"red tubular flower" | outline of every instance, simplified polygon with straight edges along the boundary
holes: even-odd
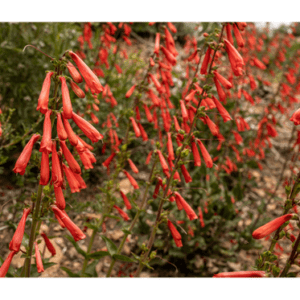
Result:
[[[76,178],[75,178],[74,174],[70,168],[69,168],[64,164],[62,164],[63,168],[63,170],[67,178],[67,180],[69,184],[71,190],[71,194],[72,193],[80,192],[80,185]]]
[[[173,54],[167,49],[164,47],[162,46],[160,47],[167,60],[171,65],[175,66],[177,62],[177,61]]]
[[[239,53],[231,43],[226,39],[224,39],[224,40],[226,47],[226,51],[228,55],[229,60],[231,65],[232,70],[235,76],[239,76],[243,75],[243,71],[244,63],[243,59]]]
[[[139,128],[134,118],[132,117],[128,118],[131,120],[132,124],[136,137],[140,137],[141,135],[141,133]]]
[[[60,140],[66,140],[68,137],[67,133],[64,128],[62,120],[61,115],[60,113],[57,113],[57,134]]]
[[[236,24],[233,24],[233,28],[234,34],[235,35],[238,46],[242,48],[243,46],[244,48],[245,43]]]
[[[51,150],[52,146],[51,136],[52,132],[51,121],[50,116],[52,111],[50,110],[48,110],[45,115],[45,117],[43,127],[43,135],[39,151],[41,152],[45,152],[49,153],[53,150]]]
[[[219,101],[212,95],[212,97],[213,101],[216,106],[218,111],[223,119],[224,123],[225,122],[232,120],[232,119],[228,112],[227,111]]]
[[[51,182],[54,186],[55,187],[61,187],[63,184],[63,180],[61,168],[59,158],[56,149],[56,143],[57,142],[53,141],[52,146],[52,177]]]
[[[251,105],[254,105],[255,104],[253,99],[249,93],[248,93],[244,90],[242,90],[243,96],[244,94],[245,99],[251,103]]]
[[[194,159],[194,166],[199,166],[197,167],[201,166],[201,158],[196,144],[193,140],[191,143],[191,146]]]
[[[162,182],[162,180],[159,176],[158,181],[157,183],[153,194],[153,198],[156,199],[159,191],[160,186],[163,187]]]
[[[83,81],[82,78],[80,74],[75,67],[71,62],[68,62],[67,64],[67,68],[71,76],[76,83],[81,83]]]
[[[148,136],[142,125],[138,122],[139,123],[137,123],[140,130],[143,141],[147,141],[148,140]]]
[[[119,74],[122,74],[122,70],[118,64],[116,64],[114,65],[116,69]],[[125,38],[124,40],[126,41]],[[124,37],[123,36],[123,38],[124,38]]]
[[[170,22],[167,22],[167,24],[170,30],[174,33],[178,32],[177,31],[176,27]]]
[[[139,173],[139,171],[135,165],[132,161],[133,160],[129,159],[128,160],[130,167],[134,173]]]
[[[50,177],[49,159],[49,154],[46,152],[42,152],[41,166],[40,175],[40,179],[39,184],[44,186],[48,184]]]
[[[127,92],[125,96],[127,98],[129,98],[131,96],[135,89],[136,85],[136,84],[132,86]]]
[[[205,75],[203,74],[207,74],[207,69],[210,58],[211,52],[212,49],[208,46],[205,56],[203,60],[202,65],[200,70],[200,74]]]
[[[216,274],[212,277],[217,278],[237,278],[254,277],[265,277],[265,271],[239,271],[237,272],[225,272]]]
[[[216,71],[213,71],[214,76],[215,76],[220,83],[221,83],[224,88],[228,89],[232,88],[232,84],[225,78]]]
[[[159,157],[160,163],[164,172],[169,172],[169,168],[165,159],[163,155],[160,150],[156,150]]]
[[[65,142],[64,141],[60,141],[60,145],[62,149],[63,154],[68,163],[69,166],[71,170],[75,173],[80,174],[81,172],[80,166],[79,165],[75,159],[72,154],[67,147]]]
[[[178,101],[180,102],[181,111],[183,120],[186,122],[188,121],[188,114],[183,100]]]
[[[203,219],[203,215],[201,207],[199,205],[198,209],[199,215],[199,220],[202,228],[205,227],[204,220]]]
[[[186,183],[192,182],[192,179],[185,166],[183,165],[180,166],[181,170],[181,171]]]
[[[23,214],[15,232],[11,241],[9,245],[9,250],[17,252],[21,249],[20,248],[22,241],[25,229],[26,220],[31,210],[29,209],[31,208],[26,208],[23,210]]]
[[[131,184],[134,188],[135,189],[139,189],[139,187],[135,179],[125,170],[123,170],[124,173],[130,182]]]
[[[73,237],[76,242],[85,238],[86,238],[86,235],[82,232],[78,226],[74,224],[66,213],[55,206],[51,206],[52,210],[57,217],[63,222],[65,226],[69,231]]]
[[[96,162],[96,160],[93,154],[87,149],[83,152],[78,152],[78,153],[83,164],[85,169],[93,169],[93,167],[92,163]]]
[[[238,145],[244,142],[243,141],[243,140],[240,134],[237,132],[233,130],[232,131],[232,132],[234,135],[236,142]]]
[[[92,71],[81,59],[78,55],[71,51],[69,51],[70,56],[77,66],[81,74],[84,78],[86,82],[92,93],[93,94],[98,94],[103,91],[103,88],[98,78]]]
[[[63,114],[65,119],[71,119],[72,115],[72,106],[69,93],[68,86],[67,86],[65,77],[60,76],[59,78],[61,82],[62,101],[63,105]]]
[[[0,268],[0,278],[1,278],[5,277],[7,273],[11,263],[13,256],[18,252],[12,251],[11,251],[8,256],[3,263]]]
[[[92,151],[94,149],[93,146],[92,146],[88,144],[78,136],[77,135],[78,140],[78,144],[80,141],[82,143],[84,147]],[[83,149],[82,151],[84,151]]]
[[[180,234],[175,227],[171,222],[172,221],[168,220],[168,227],[171,233],[175,243],[177,247],[182,247],[183,245],[181,240],[181,236]]]
[[[121,216],[125,221],[129,221],[130,219],[130,218],[127,214],[127,213],[122,210],[122,209],[115,205],[113,207],[118,210],[118,211]]]
[[[65,200],[62,189],[61,187],[55,187],[54,185],[54,190],[56,202],[56,204],[59,209],[64,210],[66,205]]]
[[[247,23],[245,22],[236,22],[237,25],[240,31],[244,31],[244,30],[247,25]]]
[[[150,162],[152,155],[153,151],[150,151],[146,159],[145,165],[146,164],[147,166]]]
[[[107,168],[109,167],[109,165],[114,157],[115,157],[116,153],[114,152],[101,164]]]
[[[92,113],[90,113],[91,119],[92,117],[92,121],[94,124],[98,124],[99,123],[99,119]]]
[[[45,242],[47,248],[52,255],[53,256],[57,255],[56,254],[56,251],[53,245],[45,233],[43,233],[45,232],[41,233],[41,235],[43,238]]]
[[[40,135],[38,134],[33,134],[33,135],[24,148],[17,161],[13,170],[15,173],[19,173],[20,175],[24,175],[26,168],[27,165],[30,159],[32,151],[32,149],[35,143],[40,137]]]
[[[167,134],[168,139],[167,142],[167,146],[169,157],[169,159],[174,160],[175,158],[174,154],[172,141],[171,134],[169,131]]]
[[[216,87],[219,98],[220,101],[225,103],[226,105],[226,95],[220,84],[216,78],[215,76],[213,79]]]
[[[132,208],[131,204],[128,199],[126,195],[120,190],[120,195],[121,193],[122,198],[127,209],[130,210]]]
[[[71,87],[73,91],[79,98],[83,98],[85,97],[85,93],[81,90],[79,86],[71,80],[70,83]]]
[[[267,69],[266,68],[266,66],[259,60],[255,57],[254,56],[253,61],[254,65],[259,68],[263,70]]]
[[[155,43],[154,52],[158,58],[159,55],[159,51],[160,37],[160,33],[156,33]]]
[[[192,220],[197,219],[198,217],[190,206],[178,192],[176,192],[174,193],[176,198],[181,204],[183,208],[187,214],[189,219]]]
[[[150,73],[148,74],[155,86],[158,92],[161,93],[163,91],[163,87],[162,86],[157,79],[153,74]]]
[[[43,83],[41,92],[39,96],[37,108],[36,110],[39,111],[44,114],[47,112],[48,108],[49,96],[51,81],[51,77],[53,74],[53,72],[48,72]]]
[[[80,190],[81,189],[83,189],[87,188],[87,187],[83,179],[80,174],[73,173],[73,174],[79,185]]]
[[[294,122],[294,125],[300,125],[300,107],[299,109],[295,111],[292,115],[290,119],[290,121]]]
[[[145,112],[147,120],[151,123],[153,122],[153,118],[149,109],[147,105],[145,104],[143,104],[143,105]]]
[[[270,234],[276,230],[282,225],[286,222],[290,220],[292,218],[293,214],[286,214],[282,216],[277,218],[258,228],[252,233],[252,237],[255,239],[260,239],[265,237]]]
[[[72,128],[67,119],[64,118],[64,115],[62,115],[63,119],[63,122],[65,130],[67,134],[68,138],[69,141],[72,146],[76,146],[78,143],[78,138],[74,132]]]
[[[233,38],[231,32],[231,28],[232,30],[231,24],[228,24],[224,27],[226,28],[226,32],[227,38],[232,45],[234,43]]]
[[[103,135],[101,134],[88,122],[73,112],[72,113],[72,118],[73,120],[76,124],[90,140],[94,143],[103,138]]]
[[[173,116],[174,124],[176,132],[178,132],[178,131],[182,129],[180,127],[177,119],[176,116]]]
[[[213,167],[213,163],[211,158],[208,152],[203,144],[200,139],[196,139],[198,144],[200,148],[200,150],[206,165],[208,168],[212,168]]]
[[[35,252],[36,264],[38,273],[44,272],[44,269],[42,260],[40,252],[38,246],[37,242],[36,241],[34,242],[35,248]]]
[[[206,115],[204,118],[205,122],[208,126],[211,132],[214,136],[218,136],[219,134],[219,127]]]

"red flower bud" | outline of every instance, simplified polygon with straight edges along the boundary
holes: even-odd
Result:
[[[38,246],[37,242],[36,241],[34,242],[35,248],[35,252],[36,264],[38,273],[44,272],[44,269],[42,260],[40,252]]]
[[[46,152],[42,152],[41,167],[40,175],[40,179],[39,184],[44,186],[48,184],[50,177],[49,157],[49,154]],[[52,142],[51,143],[52,145]]]
[[[73,91],[79,98],[83,98],[85,97],[85,93],[81,90],[77,84],[72,81],[70,81],[70,84]]]
[[[186,122],[188,121],[188,114],[183,100],[178,101],[180,102],[181,111],[183,120]]]
[[[265,271],[239,271],[237,272],[225,272],[216,274],[212,277],[219,278],[237,278],[254,277],[265,277]]]
[[[153,151],[150,151],[146,159],[145,165],[146,164],[147,166],[150,162],[152,155]]]
[[[171,134],[169,131],[167,134],[168,139],[167,142],[167,146],[169,157],[169,159],[174,160],[175,158],[174,154],[172,141]]]
[[[148,140],[148,136],[142,125],[138,122],[137,125],[138,123],[139,130],[140,130],[143,141],[147,141]]]
[[[158,58],[159,55],[159,51],[160,37],[160,33],[156,33],[155,43],[154,52]]]
[[[131,120],[132,124],[136,137],[140,137],[141,135],[141,133],[137,124],[134,118],[132,117],[128,118]]]
[[[17,252],[21,249],[20,248],[22,241],[25,229],[26,220],[31,210],[29,209],[31,208],[26,208],[23,210],[23,214],[11,241],[9,245],[9,250]]]
[[[52,150],[52,143],[51,138],[52,132],[51,121],[50,116],[52,111],[50,110],[48,110],[45,115],[45,117],[43,127],[43,135],[39,151],[41,152],[45,152],[50,153]]]
[[[263,70],[267,69],[266,68],[266,67],[261,61],[256,58],[253,58],[253,61],[254,65]]]
[[[213,73],[217,79],[222,85],[224,88],[228,89],[232,88],[232,84],[225,78],[216,71],[213,71]]]
[[[192,220],[197,219],[198,217],[190,206],[178,192],[176,192],[174,193],[176,198],[180,203],[187,214],[189,219]]]
[[[51,82],[51,77],[53,74],[53,72],[48,72],[45,79],[43,83],[41,92],[39,96],[37,108],[36,111],[40,110],[41,113],[45,114],[47,111],[48,110],[49,94]]]
[[[226,32],[227,38],[232,45],[234,43],[233,38],[231,32],[231,28],[232,30],[231,24],[228,24],[224,27],[226,28]]]
[[[65,200],[62,189],[61,187],[55,187],[54,185],[54,190],[56,202],[56,204],[59,209],[64,210],[66,205]]]
[[[60,76],[59,78],[61,82],[62,101],[63,105],[63,114],[65,119],[71,119],[72,115],[72,106],[69,93],[68,86],[67,86],[65,77]]]
[[[87,188],[87,187],[83,179],[80,174],[73,173],[73,174],[79,185],[80,190],[81,189],[83,189]]]
[[[60,140],[66,140],[68,137],[67,132],[66,132],[64,127],[63,124],[62,120],[61,115],[60,113],[57,113],[57,134]]]
[[[11,251],[8,256],[3,263],[0,268],[0,278],[1,278],[5,277],[7,273],[11,263],[13,256],[18,252],[12,251]]]
[[[201,166],[201,158],[196,144],[193,140],[191,143],[191,146],[194,159],[194,166]]]
[[[183,245],[182,246],[181,236],[180,234],[175,227],[171,222],[172,221],[168,220],[168,226],[173,238],[175,243],[177,247],[182,247]]]
[[[252,237],[255,239],[260,239],[265,237],[270,234],[276,230],[282,225],[286,222],[290,220],[292,218],[293,214],[286,214],[282,216],[277,218],[258,228],[252,233]]]
[[[45,242],[47,248],[52,255],[53,256],[55,256],[56,252],[56,251],[53,245],[45,233],[41,233],[41,235],[43,238]]]
[[[53,213],[54,211],[55,216],[59,216],[57,217],[63,222],[65,226],[69,231],[73,237],[75,241],[78,241],[83,239],[86,238],[86,235],[82,232],[78,226],[74,224],[66,213],[55,206],[51,206]]]
[[[125,96],[127,98],[129,98],[132,94],[133,93],[136,86],[136,84],[132,86],[127,92]]]
[[[218,111],[219,111],[220,114],[223,119],[224,123],[225,122],[232,120],[232,119],[228,112],[227,111],[219,101],[213,96],[212,97],[213,101],[216,106]]]
[[[127,177],[131,184],[134,188],[135,189],[139,189],[139,187],[137,183],[133,177],[125,170],[123,170],[124,173]]]
[[[54,186],[55,187],[60,187],[63,185],[63,181],[62,172],[58,155],[56,149],[56,143],[57,142],[53,141],[52,146],[52,177],[51,182]]]
[[[38,134],[33,134],[33,135],[24,148],[17,161],[13,170],[15,173],[19,173],[20,175],[24,175],[26,168],[27,165],[30,159],[32,151],[32,149],[35,143],[40,137],[40,135]]]
[[[133,160],[129,159],[128,160],[130,167],[134,173],[139,173],[139,171],[135,165],[132,161]]]
[[[228,55],[229,60],[231,65],[232,70],[235,76],[241,76],[243,73],[244,62],[243,59],[239,53],[231,43],[226,39],[224,39],[224,40],[226,47],[226,51]]]
[[[115,156],[117,154],[114,152],[101,164],[104,166],[107,168],[108,168],[110,163]]]
[[[101,134],[88,122],[73,112],[72,114],[72,118],[73,120],[76,124],[90,140],[94,143],[103,138],[103,135]]]
[[[198,144],[200,148],[200,150],[206,165],[208,168],[212,168],[213,167],[213,163],[211,158],[208,152],[203,144],[200,139],[196,139]]]
[[[122,209],[115,205],[113,207],[118,210],[119,213],[125,221],[131,220],[130,219],[130,218],[127,214],[127,213],[122,210]]]
[[[192,182],[192,179],[185,166],[183,165],[180,166],[181,170],[181,171],[186,183]]]
[[[167,49],[164,47],[162,46],[160,47],[167,60],[171,65],[175,66],[177,62],[176,58],[174,57],[173,53],[172,53]]]
[[[125,205],[128,210],[130,210],[132,208],[131,204],[128,199],[126,195],[120,190],[120,193],[123,199]]]
[[[68,138],[69,141],[72,146],[76,146],[78,143],[78,137],[74,132],[72,128],[67,119],[64,118],[64,115],[62,115],[64,127],[67,134]]]
[[[70,56],[77,66],[80,72],[84,79],[85,79],[86,83],[90,89],[92,94],[98,94],[103,91],[103,88],[98,78],[92,71],[81,59],[78,55],[71,51],[69,51]]]
[[[81,172],[80,166],[79,165],[67,147],[65,142],[64,141],[60,141],[60,145],[62,149],[63,154],[66,160],[67,161],[70,168],[74,173],[80,174]]]
[[[63,170],[67,178],[67,180],[69,184],[71,190],[71,194],[72,193],[80,192],[80,185],[76,178],[75,178],[74,174],[70,168],[69,168],[64,164],[62,164],[63,168]]]
[[[207,69],[210,57],[211,51],[212,49],[208,46],[205,56],[203,60],[202,65],[200,70],[200,74],[205,75],[203,74],[207,74]]]
[[[242,48],[243,46],[244,48],[245,43],[242,37],[236,24],[233,24],[233,28],[234,34],[235,35],[238,46]]]
[[[165,159],[163,155],[160,150],[156,150],[157,153],[159,157],[160,163],[164,172],[169,172],[169,168]]]
[[[68,62],[67,64],[67,68],[71,76],[76,83],[81,83],[83,80],[80,74],[75,67],[71,62]]]

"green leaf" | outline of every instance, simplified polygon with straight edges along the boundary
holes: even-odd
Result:
[[[69,277],[80,277],[80,275],[76,273],[74,273],[69,269],[65,267],[60,267],[60,269],[61,269],[67,273]]]
[[[99,251],[92,253],[88,255],[87,256],[88,259],[99,259],[105,256],[110,255],[109,252],[105,251]]]
[[[91,277],[98,277],[98,275],[95,268],[98,263],[98,260],[95,260],[89,264],[86,269],[85,274],[89,275]]]
[[[104,241],[105,241],[106,245],[107,248],[110,255],[110,256],[114,256],[112,255],[116,254],[117,250],[117,246],[108,238],[102,235],[101,236]]]
[[[136,259],[131,258],[123,255],[115,254],[113,256],[114,259],[119,260],[125,262],[129,262],[129,263],[133,262],[137,262]]]
[[[127,235],[131,234],[131,231],[130,231],[126,229],[121,230],[125,233],[123,234],[127,234]]]
[[[75,248],[77,252],[86,258],[87,257],[87,253],[79,247],[79,246],[74,240],[72,237],[67,235],[66,238],[72,243]]]

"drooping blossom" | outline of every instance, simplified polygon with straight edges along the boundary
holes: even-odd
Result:
[[[43,83],[41,92],[39,96],[37,108],[36,111],[40,110],[40,112],[44,114],[47,112],[48,108],[49,96],[51,81],[51,76],[55,73],[51,72],[48,72]]]
[[[51,119],[50,116],[52,111],[50,110],[49,110],[45,113],[45,117],[43,127],[43,136],[41,142],[39,151],[41,152],[45,152],[50,153],[52,150],[52,143],[51,139],[52,133]]]
[[[45,233],[43,233],[45,232],[41,233],[41,235],[43,238],[45,242],[47,248],[53,257],[54,256],[56,255],[56,251],[55,248]]]
[[[225,48],[228,55],[229,60],[231,65],[232,70],[235,76],[239,76],[243,75],[243,71],[244,63],[243,59],[239,53],[233,45],[226,39],[224,39],[224,40],[226,47],[227,48]]]
[[[90,123],[82,118],[78,115],[76,113],[72,112],[72,119],[76,124],[90,140],[94,143],[102,139],[103,137],[103,135],[98,132]]]
[[[134,188],[135,189],[139,189],[139,187],[135,179],[125,170],[123,170],[124,173],[130,182],[131,184]]]
[[[78,137],[74,132],[68,120],[64,118],[64,115],[62,115],[64,127],[67,134],[68,138],[69,141],[72,146],[76,146],[78,143]]]
[[[77,225],[73,223],[69,217],[65,212],[60,210],[60,209],[53,205],[51,208],[54,213],[64,224],[73,237],[75,241],[78,241],[86,238],[86,236]]]
[[[177,247],[181,247],[183,246],[180,233],[178,231],[169,219],[168,222],[168,227],[170,231],[175,243]]]
[[[55,187],[61,187],[63,184],[63,179],[62,172],[59,159],[56,148],[56,143],[57,142],[53,141],[52,146],[52,177],[51,182],[54,186]]]
[[[39,184],[44,186],[48,184],[50,177],[49,157],[49,154],[46,152],[42,152],[41,166],[40,175],[40,179]],[[51,144],[52,146],[52,143]]]
[[[33,134],[33,135],[24,148],[17,161],[13,170],[15,173],[19,173],[20,175],[24,175],[25,171],[31,156],[32,150],[33,147],[36,141],[40,138],[40,134]]]
[[[75,63],[84,79],[85,79],[86,83],[90,89],[92,94],[98,94],[102,92],[103,90],[103,88],[98,78],[92,71],[82,60],[78,55],[71,51],[67,52],[69,53],[72,59]]]
[[[188,216],[189,219],[192,220],[197,219],[198,217],[191,207],[178,192],[175,192],[174,194],[177,201],[179,201],[185,211]]]
[[[239,271],[235,272],[225,272],[216,274],[212,277],[217,278],[238,278],[255,277],[265,277],[266,274],[265,271]]]
[[[61,76],[59,78],[61,82],[62,103],[63,105],[63,114],[65,119],[71,119],[72,115],[72,105],[70,97],[68,88],[65,77]]]
[[[293,214],[286,214],[282,216],[277,218],[258,228],[252,233],[252,237],[255,239],[260,239],[265,237],[270,234],[276,230],[282,225],[286,222],[290,220],[292,218]]]
[[[62,210],[64,210],[66,205],[65,200],[62,189],[63,188],[59,187],[54,186],[54,190],[56,202],[57,207]]]
[[[40,252],[38,246],[37,242],[36,241],[34,242],[35,248],[35,252],[36,264],[38,273],[44,272],[44,269],[42,260]]]
[[[127,214],[127,213],[122,210],[122,209],[115,205],[113,206],[116,210],[117,208],[117,210],[123,219],[126,221],[130,220],[130,218]]]
[[[80,192],[80,185],[74,175],[77,173],[73,173],[71,169],[69,168],[64,164],[62,164],[64,173],[65,173],[66,177],[72,193]]]
[[[139,173],[139,171],[135,165],[132,161],[131,159],[128,159],[129,164],[131,168],[134,173]]]
[[[12,251],[11,251],[8,256],[3,263],[0,268],[0,278],[1,278],[5,277],[7,273],[9,268],[14,255],[18,252]]]
[[[294,125],[300,125],[300,107],[299,109],[295,111],[292,115],[290,119],[290,121],[294,122]]]
[[[81,83],[83,80],[80,74],[74,65],[70,62],[67,63],[67,68],[73,80],[77,83]]]
[[[73,172],[79,174],[81,173],[81,169],[79,165],[70,151],[66,145],[67,144],[63,141],[60,141],[60,146],[62,150],[64,156],[66,160],[67,161],[70,168]]]
[[[56,114],[57,122],[57,134],[60,140],[66,140],[68,137],[67,133],[63,125],[62,118],[61,119],[61,114],[59,113]]]
[[[71,80],[70,83],[71,88],[76,95],[80,98],[85,98],[85,93],[80,89],[78,85]]]
[[[120,193],[122,197],[122,198],[127,209],[130,210],[132,207],[130,202],[125,194],[126,193],[123,193],[120,189]]]
[[[137,84],[134,85],[129,89],[125,95],[126,98],[129,98],[131,96],[135,89],[136,85]]]
[[[213,167],[213,163],[211,157],[208,152],[207,150],[200,139],[196,139],[197,142],[200,148],[200,150],[206,165],[208,168],[212,168]]]

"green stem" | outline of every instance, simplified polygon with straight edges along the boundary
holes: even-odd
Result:
[[[36,226],[38,221],[40,210],[41,202],[41,198],[43,189],[43,185],[39,185],[38,191],[37,194],[37,198],[35,206],[35,209],[33,213],[31,230],[29,244],[28,248],[27,257],[25,260],[25,277],[30,277],[31,255],[32,256],[33,245],[35,240],[36,230]]]

